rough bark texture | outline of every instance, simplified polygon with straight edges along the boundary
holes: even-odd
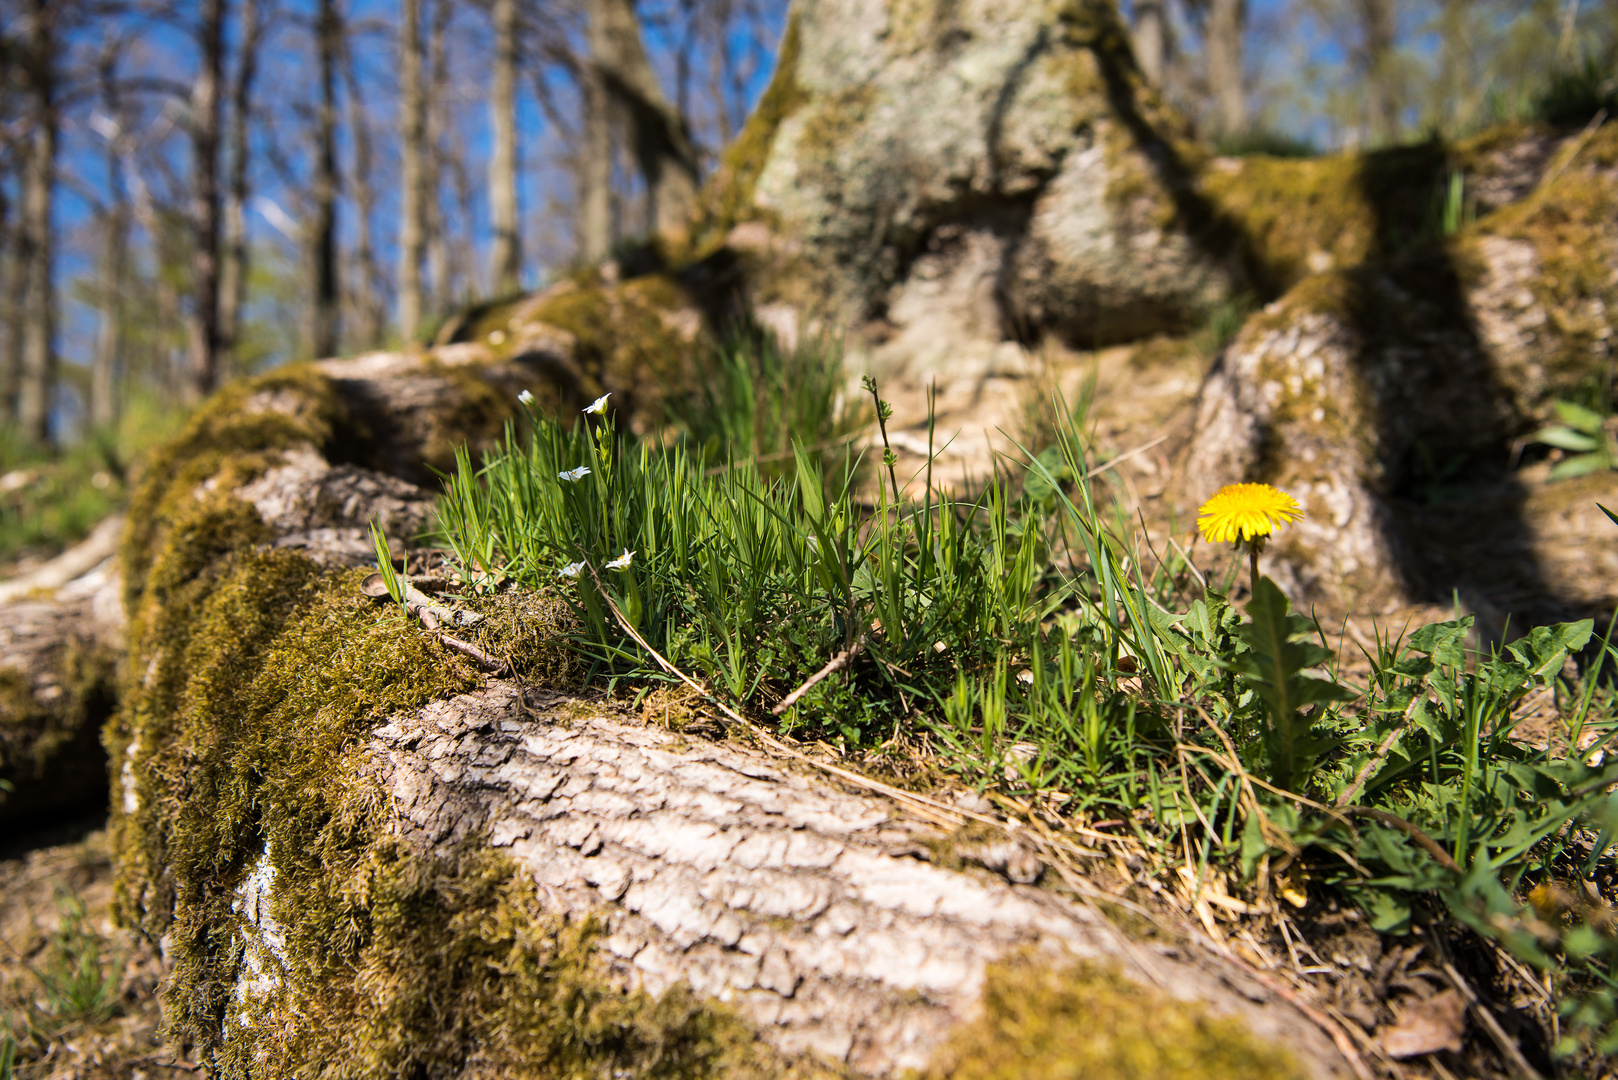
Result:
[[[497,681],[484,689],[397,718],[372,734],[370,758],[398,813],[401,833],[425,849],[477,836],[510,853],[559,913],[602,920],[609,969],[627,983],[659,993],[681,984],[730,1004],[758,1026],[764,1038],[789,1055],[808,1051],[877,1077],[925,1067],[951,1028],[973,1016],[986,965],[1025,948],[1053,958],[1110,960],[1137,979],[1243,1018],[1257,1036],[1287,1044],[1322,1077],[1339,1072],[1335,1053],[1317,1028],[1237,970],[1194,953],[1132,945],[1098,914],[1052,892],[966,863],[989,863],[1026,882],[1039,872],[1036,856],[1011,838],[970,842],[907,815],[889,800],[848,791],[813,771],[734,742],[712,743],[588,710],[549,694],[525,703],[520,689]]]
[[[1048,332],[1085,347],[1187,325],[1233,287],[1221,251],[1209,250],[1209,222],[1185,201],[1189,179],[1181,126],[1145,87],[1114,4],[1082,0],[913,6],[874,0],[806,0],[796,4],[773,84],[721,167],[695,235],[698,249],[725,241],[751,263],[755,303],[793,305],[801,318],[869,329],[878,369],[940,375],[1008,338],[1031,339]]]
[[[190,115],[192,171],[193,175],[190,213],[194,239],[191,263],[193,304],[187,326],[190,340],[190,391],[197,399],[211,393],[220,382],[220,308],[221,200],[220,167],[225,6],[223,0],[203,0],[196,34],[200,49],[199,71],[193,86]]]
[[[1298,496],[1308,516],[1266,559],[1271,571],[1296,597],[1337,611],[1424,599],[1423,546],[1454,544],[1454,535],[1423,538],[1400,526],[1397,503],[1427,504],[1433,488],[1455,477],[1503,489],[1494,497],[1523,504],[1517,478],[1506,474],[1512,443],[1548,419],[1550,400],[1574,397],[1607,369],[1618,308],[1618,237],[1607,209],[1618,201],[1618,138],[1604,132],[1548,155],[1543,137],[1529,137],[1499,152],[1478,189],[1499,208],[1452,238],[1306,278],[1247,325],[1215,364],[1203,388],[1187,470],[1191,497],[1243,479],[1272,482]],[[1480,514],[1477,525],[1505,552],[1533,548],[1542,526],[1520,511]],[[1609,590],[1541,580],[1523,588],[1568,595],[1577,604],[1602,605]],[[1436,578],[1447,594],[1448,570]]]

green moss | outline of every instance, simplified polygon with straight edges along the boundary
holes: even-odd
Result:
[[[658,387],[680,385],[692,362],[695,346],[667,323],[665,316],[690,306],[689,298],[676,280],[668,275],[655,274],[608,286],[596,280],[559,293],[534,307],[529,317],[571,334],[575,340],[573,360],[580,384],[574,391],[586,401],[608,391],[619,395],[614,404],[632,410],[655,407]]]
[[[144,465],[132,495],[127,530],[121,550],[122,573],[128,607],[137,607],[166,527],[202,483],[215,478],[224,489],[244,483],[273,460],[275,453],[303,443],[324,450],[338,440],[348,417],[330,381],[309,365],[297,365],[248,381],[232,383],[209,399],[191,418],[180,434],[153,454]]]
[[[985,982],[982,1017],[956,1032],[926,1077],[956,1080],[1173,1080],[1230,1080],[1234,1078],[1301,1078],[1305,1074],[1284,1050],[1260,1043],[1236,1020],[1211,1017],[1195,1004],[1174,1000],[1120,978],[1115,972],[1086,964],[1062,970],[1025,959],[991,967]]]
[[[53,653],[45,683],[51,690],[43,699],[36,691],[36,673],[9,668],[0,669],[0,782],[0,820],[89,800],[101,789],[104,781],[96,741],[98,731],[111,712],[115,698],[115,656],[92,641],[74,637]]]
[[[507,661],[515,675],[524,681],[560,688],[576,686],[585,674],[585,666],[577,652],[566,645],[565,638],[581,629],[568,602],[546,591],[509,590],[492,597],[470,599],[464,605],[484,616],[482,621],[461,635],[491,654]]]
[[[1618,183],[1598,162],[1618,158],[1618,131],[1608,125],[1598,130],[1570,161],[1564,154],[1562,172],[1527,198],[1484,219],[1462,238],[1462,254],[1474,263],[1482,263],[1476,243],[1487,234],[1531,244],[1537,261],[1537,272],[1525,283],[1547,315],[1547,323],[1533,345],[1544,372],[1543,384],[1535,388],[1540,399],[1577,396],[1589,380],[1606,381],[1614,335],[1614,313],[1618,311],[1618,281],[1611,270],[1618,247]]]
[[[755,192],[782,123],[810,100],[807,92],[798,82],[797,71],[801,48],[801,31],[797,14],[791,14],[777,56],[776,67],[770,83],[740,134],[723,153],[717,170],[699,196],[698,210],[688,243],[684,245],[683,261],[705,258],[720,249],[733,226],[756,217]]]

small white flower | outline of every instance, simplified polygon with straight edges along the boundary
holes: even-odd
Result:
[[[585,562],[581,561],[566,565],[558,571],[559,576],[566,578],[571,578],[575,579],[579,577],[581,572],[585,566]]]
[[[591,475],[591,470],[586,466],[580,466],[574,469],[567,471],[557,473],[559,479],[570,483],[577,482],[586,476]]]
[[[585,414],[604,414],[608,399],[611,395],[610,391],[597,399],[590,405],[581,411]]]
[[[606,568],[616,570],[620,570],[627,569],[630,565],[635,552],[626,548],[621,556],[616,559],[610,561],[605,564]]]
[[[532,405],[535,399],[533,394],[529,391],[525,389],[518,394],[518,401],[525,406]]]

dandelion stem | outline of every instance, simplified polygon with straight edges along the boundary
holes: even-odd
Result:
[[[1250,584],[1250,594],[1256,593],[1256,585],[1259,578],[1259,572],[1258,561],[1260,545],[1258,538],[1253,538],[1247,542],[1249,554]]]

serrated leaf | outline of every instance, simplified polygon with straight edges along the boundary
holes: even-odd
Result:
[[[1464,666],[1464,641],[1474,624],[1475,616],[1467,615],[1460,619],[1431,624],[1419,628],[1410,635],[1407,644],[1412,651],[1429,655],[1436,664],[1452,667]]]

